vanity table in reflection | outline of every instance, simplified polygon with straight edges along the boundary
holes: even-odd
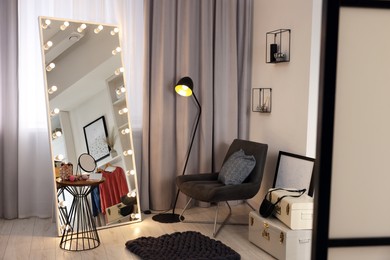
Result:
[[[82,251],[95,248],[100,245],[100,241],[96,227],[96,226],[87,197],[90,193],[92,189],[105,181],[103,177],[102,179],[98,180],[62,181],[56,181],[59,191],[67,190],[73,197],[73,201],[70,209],[69,214],[66,218],[66,223],[63,232],[60,244],[60,248],[71,251]]]

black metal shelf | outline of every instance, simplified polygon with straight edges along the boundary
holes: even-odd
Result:
[[[291,29],[279,29],[272,31],[266,33],[266,63],[275,63],[290,62],[290,55],[291,33]]]

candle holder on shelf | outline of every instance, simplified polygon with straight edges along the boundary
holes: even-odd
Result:
[[[291,33],[291,29],[279,29],[272,31],[266,33],[266,63],[273,63],[290,62],[290,53]]]

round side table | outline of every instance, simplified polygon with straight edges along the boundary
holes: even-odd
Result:
[[[58,189],[67,190],[73,197],[73,201],[69,211],[69,215],[67,217],[60,244],[61,249],[72,251],[82,251],[92,249],[97,247],[100,245],[100,241],[93,216],[91,210],[90,204],[87,197],[93,187],[97,186],[105,181],[103,177],[101,180],[85,180],[70,182],[72,181],[57,181],[57,185]]]

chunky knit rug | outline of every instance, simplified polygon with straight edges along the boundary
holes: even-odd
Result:
[[[210,238],[198,232],[188,231],[186,232],[177,232],[170,234],[163,235],[159,237],[140,237],[136,239],[127,241],[126,244],[126,248],[143,259],[146,260],[160,260],[164,259],[175,260],[183,259],[188,260],[202,259],[207,260],[205,259],[223,260],[221,259],[234,260],[240,260],[240,255],[232,249],[221,242]]]

